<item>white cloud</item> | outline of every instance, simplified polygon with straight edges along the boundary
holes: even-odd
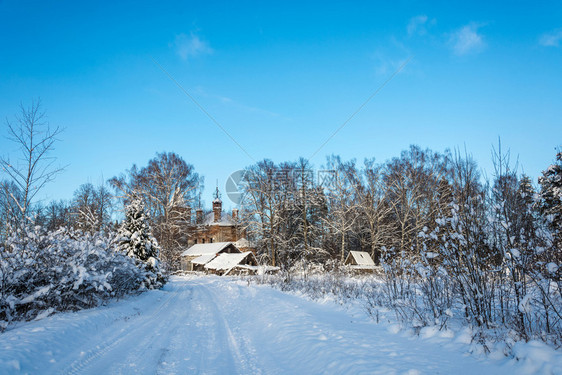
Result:
[[[189,35],[183,33],[176,35],[175,40],[171,45],[175,48],[176,53],[184,60],[188,60],[190,58],[212,53],[213,49],[209,45],[208,43],[200,39],[196,34],[192,33]]]
[[[429,18],[425,15],[419,15],[410,19],[410,20],[407,27],[407,31],[410,36],[414,34],[425,35],[427,31],[425,27],[426,24]]]
[[[408,58],[391,57],[380,54],[375,54],[374,58],[376,62],[375,65],[375,74],[382,76],[389,76],[395,72],[406,62]]]
[[[281,115],[277,113],[264,109],[258,107],[245,104],[234,99],[226,96],[214,94],[209,92],[202,87],[197,87],[196,90],[197,94],[203,97],[210,98],[218,101],[226,106],[242,112],[251,113],[255,113],[268,116],[275,117],[280,117]]]
[[[562,29],[558,29],[544,34],[540,37],[539,42],[542,46],[548,46],[557,47],[559,46],[561,41],[562,41]]]
[[[412,56],[412,52],[408,46],[393,36],[391,36],[386,42],[378,46],[378,48],[371,56],[374,62],[374,70],[377,75],[384,76],[388,76],[395,72],[408,58],[408,56]]]
[[[478,33],[478,30],[481,26],[477,24],[470,24],[462,27],[450,35],[449,42],[455,54],[460,55],[465,55],[471,53],[475,53],[481,51],[486,45],[481,34]]]

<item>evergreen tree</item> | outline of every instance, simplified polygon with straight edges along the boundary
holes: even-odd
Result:
[[[137,260],[137,265],[145,268],[154,274],[154,278],[151,277],[148,281],[148,286],[152,287],[161,285],[164,281],[159,269],[159,246],[150,229],[149,221],[142,203],[138,197],[126,206],[125,218],[118,231],[118,249],[133,259]]]
[[[539,177],[539,183],[541,186],[540,199],[541,197],[541,212],[546,217],[547,223],[553,234],[554,240],[554,244],[558,249],[562,249],[562,151],[557,154],[555,163],[551,165],[548,169],[542,172],[543,176]]]
[[[523,238],[519,241],[527,241],[527,243],[532,242],[537,240],[538,218],[540,216],[536,204],[536,195],[535,190],[532,185],[531,179],[527,176],[523,175],[520,180],[519,184],[517,201],[519,214],[519,235]]]

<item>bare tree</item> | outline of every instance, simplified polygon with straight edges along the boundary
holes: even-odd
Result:
[[[327,187],[327,198],[330,209],[330,214],[323,218],[325,224],[334,235],[340,237],[340,243],[339,250],[341,264],[345,261],[346,250],[348,246],[346,239],[353,231],[360,212],[358,204],[357,189],[353,188],[358,184],[357,178],[358,176],[354,161],[343,163],[338,156],[330,156],[327,163],[328,170],[334,171],[334,175]]]
[[[357,178],[357,184],[355,184],[356,193],[360,201],[362,216],[366,223],[370,242],[371,256],[378,264],[381,250],[386,243],[390,243],[389,238],[392,234],[391,230],[392,226],[389,222],[388,218],[393,206],[389,204],[385,197],[385,192],[382,187],[382,166],[376,165],[373,159],[365,160],[365,164],[363,170],[363,181]]]
[[[85,231],[92,233],[107,227],[111,221],[111,212],[112,208],[111,201],[112,197],[109,191],[103,184],[97,187],[90,183],[83,184],[75,191],[71,209],[74,217],[74,224],[79,228]]]
[[[306,159],[300,159],[297,163],[287,162],[276,164],[269,160],[264,160],[247,168],[243,184],[245,193],[243,205],[245,218],[248,224],[248,232],[258,240],[258,246],[263,249],[262,253],[268,258],[272,265],[280,265],[285,268],[289,268],[297,262],[304,261],[324,255],[320,245],[320,230],[322,203],[322,193],[314,184],[311,167]]]
[[[70,228],[73,223],[72,219],[71,210],[71,206],[66,202],[62,200],[58,201],[52,201],[45,207],[41,211],[42,216],[45,223],[45,229],[48,231],[54,231],[62,227]]]
[[[11,179],[21,193],[15,195],[11,189],[4,189],[8,199],[18,207],[19,223],[27,219],[30,204],[39,191],[59,173],[65,168],[54,166],[56,159],[48,154],[54,150],[54,145],[62,129],[58,127],[51,129],[46,119],[45,113],[41,108],[41,101],[37,100],[32,102],[31,106],[27,108],[20,104],[20,114],[15,116],[15,122],[6,120],[8,131],[8,138],[19,146],[20,156],[14,161],[5,156],[0,157],[0,165],[2,169]]]
[[[270,160],[263,160],[254,165],[250,166],[244,176],[243,187],[244,185],[244,205],[245,209],[244,214],[248,223],[248,229],[251,234],[257,238],[260,246],[264,250],[274,267],[277,263],[277,249],[278,245],[276,238],[279,228],[280,217],[279,213],[282,207],[285,196],[280,193],[279,185],[280,181],[284,179],[286,171],[280,171],[276,165]]]
[[[286,195],[288,195],[293,218],[292,222],[297,225],[293,236],[297,242],[290,245],[298,251],[297,257],[297,261],[317,260],[327,254],[321,246],[321,236],[322,232],[321,228],[322,220],[326,215],[322,212],[326,211],[324,205],[325,198],[323,191],[315,182],[312,166],[307,159],[301,158],[294,164],[293,176],[287,183]]]
[[[485,202],[486,188],[479,183],[480,176],[477,170],[477,166],[473,159],[468,155],[463,158],[457,153],[452,161],[452,183],[454,191],[452,203],[444,216],[438,219],[439,227],[434,232],[433,237],[440,243],[439,250],[440,256],[446,269],[458,286],[460,296],[465,307],[465,316],[480,326],[488,326],[493,320],[492,307],[494,295],[492,279],[493,275],[490,270],[494,269],[493,264],[498,255],[488,244],[487,238],[490,230],[488,218],[488,212]]]
[[[394,247],[402,251],[408,252],[415,257],[420,254],[420,241],[418,234],[429,224],[430,220],[435,217],[435,210],[438,206],[434,204],[437,197],[439,183],[447,171],[447,157],[429,150],[422,150],[417,146],[411,146],[409,150],[402,152],[400,158],[395,158],[387,164],[383,176],[387,201],[391,209],[391,213],[396,229],[396,239],[393,243]]]

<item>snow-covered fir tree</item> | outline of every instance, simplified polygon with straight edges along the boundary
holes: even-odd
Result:
[[[147,215],[141,200],[137,198],[125,207],[125,218],[118,231],[118,249],[128,256],[135,259],[139,265],[143,265],[148,270],[153,272],[155,276],[155,280],[149,280],[149,286],[153,287],[164,282],[159,267],[159,246],[151,231]]]
[[[552,231],[554,236],[555,247],[562,248],[562,151],[557,153],[556,162],[550,166],[546,170],[542,172],[543,176],[539,177],[539,183],[541,187],[540,197],[542,202],[541,207],[541,212],[545,215],[548,225]]]

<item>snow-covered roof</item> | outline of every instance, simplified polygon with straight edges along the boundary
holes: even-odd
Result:
[[[367,252],[355,251],[350,251],[350,252],[344,263],[349,265],[349,261],[353,259],[354,260],[356,265],[366,267],[375,267],[375,263]]]
[[[245,238],[241,238],[233,244],[239,248],[247,248],[251,246],[250,242]]]
[[[213,254],[208,254],[202,255],[196,258],[191,261],[192,264],[198,264],[202,265],[206,264],[216,257],[217,256],[214,252]]]
[[[223,250],[230,245],[234,244],[231,242],[216,242],[214,243],[196,244],[192,246],[181,254],[181,256],[198,256],[208,254],[216,254]]]
[[[215,258],[204,266],[206,269],[217,270],[228,270],[236,266],[242,262],[246,257],[251,256],[253,257],[253,253],[249,251],[248,252],[231,254],[226,253],[220,254]]]

